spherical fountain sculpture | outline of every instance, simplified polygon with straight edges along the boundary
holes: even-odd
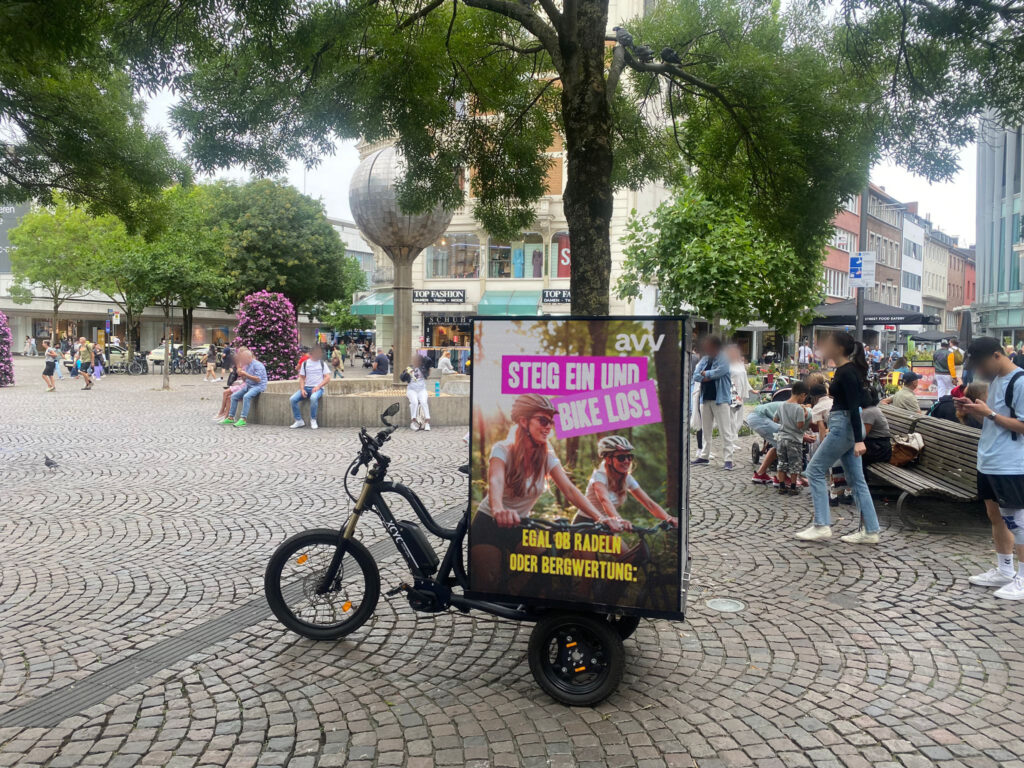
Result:
[[[363,234],[388,254],[394,265],[394,330],[395,364],[394,378],[396,382],[412,351],[412,264],[422,250],[434,242],[447,230],[453,214],[438,206],[425,214],[409,215],[400,210],[397,198],[399,185],[404,176],[404,161],[398,149],[392,145],[373,152],[363,159],[353,175],[349,193],[350,207],[356,223]]]

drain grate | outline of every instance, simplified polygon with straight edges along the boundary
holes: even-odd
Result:
[[[239,631],[269,618],[271,614],[265,598],[261,595],[231,611],[179,634],[161,641],[122,660],[96,671],[80,680],[0,715],[0,728],[13,727],[54,727],[65,719],[101,702],[118,691],[140,682],[173,664],[228,638]],[[375,559],[381,559],[384,554],[395,554],[393,542],[385,537],[370,546],[369,550]],[[453,510],[454,514],[437,516],[442,525],[452,525],[461,513]],[[296,593],[302,586],[296,583],[292,588]]]

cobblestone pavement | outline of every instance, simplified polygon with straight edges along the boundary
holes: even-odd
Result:
[[[627,647],[628,671],[618,693],[594,710],[563,708],[539,693],[524,661],[528,628],[487,617],[414,614],[401,599],[382,599],[372,623],[343,642],[318,644],[287,633],[260,608],[262,570],[272,549],[293,531],[340,522],[340,473],[356,442],[351,431],[221,427],[210,421],[221,388],[176,376],[172,393],[157,392],[158,378],[109,377],[88,393],[66,380],[56,394],[43,394],[38,361],[17,360],[18,386],[0,390],[0,765],[207,766],[716,766],[1024,766],[1024,606],[999,602],[964,579],[989,564],[992,548],[975,510],[923,504],[906,520],[880,504],[885,536],[879,548],[797,543],[789,535],[808,520],[808,498],[781,497],[748,483],[747,468],[730,474],[713,465],[693,472],[691,493],[694,585],[685,624],[645,620]],[[463,457],[460,428],[396,433],[393,470],[436,507],[459,505],[466,487],[453,470]],[[83,677],[127,668],[145,677],[108,676],[103,700],[52,724],[5,725],[49,692],[85,689]],[[736,614],[715,613],[704,604],[712,595],[739,598],[747,608]],[[166,638],[200,638],[214,625],[225,631],[206,646],[168,646]],[[393,558],[383,564],[386,585],[398,579]],[[837,525],[842,532],[856,526],[845,507]],[[151,651],[160,667],[132,666]],[[381,535],[365,524],[364,541]],[[48,471],[44,453],[61,465]]]

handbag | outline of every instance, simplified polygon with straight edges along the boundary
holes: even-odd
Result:
[[[924,446],[923,438],[918,433],[911,433],[909,434],[895,436],[892,440],[892,455],[889,461],[890,464],[896,466],[906,466],[911,464],[917,460]]]

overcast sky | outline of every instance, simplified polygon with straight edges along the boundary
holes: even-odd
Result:
[[[872,180],[902,202],[918,201],[920,216],[930,216],[933,224],[948,234],[958,236],[961,247],[975,244],[975,150],[973,146],[964,149],[960,156],[961,172],[949,183],[931,184],[901,168],[890,164],[882,164],[873,169]],[[340,143],[334,156],[324,158],[317,167],[307,170],[299,162],[291,165],[286,179],[298,189],[313,197],[321,199],[329,216],[351,220],[348,198],[348,184],[358,163],[355,141]],[[147,123],[170,134],[168,110],[174,98],[166,91],[150,99]],[[217,173],[216,178],[244,179],[247,175],[239,168]],[[181,142],[171,135],[172,144],[178,153],[183,150]]]

